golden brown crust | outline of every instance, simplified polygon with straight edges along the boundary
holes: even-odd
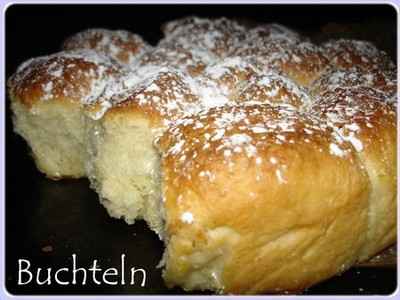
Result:
[[[16,99],[25,105],[30,107],[39,101],[47,101],[56,100],[77,102],[81,104],[95,102],[98,97],[111,77],[120,72],[120,68],[114,64],[105,57],[100,55],[93,51],[87,50],[69,52],[61,52],[48,56],[39,57],[29,60],[22,64],[8,82],[9,92],[13,95],[12,99]]]
[[[92,49],[117,61],[122,64],[132,64],[142,55],[151,49],[150,45],[145,42],[139,35],[123,30],[111,30],[97,28],[93,29],[89,29],[75,34],[65,40],[62,46],[62,49],[67,50]]]
[[[369,225],[367,233],[367,242],[360,255],[359,260],[365,260],[388,246],[396,240],[396,232],[397,160],[397,141],[396,110],[394,105],[385,101],[385,95],[371,88],[353,87],[351,88],[337,88],[321,95],[310,111],[315,114],[339,135],[342,139],[350,142],[355,150],[368,174],[372,186],[369,198]]]

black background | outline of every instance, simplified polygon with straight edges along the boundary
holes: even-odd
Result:
[[[160,270],[155,268],[162,254],[163,245],[142,221],[128,227],[123,221],[111,219],[97,200],[97,195],[89,189],[87,180],[68,180],[55,182],[47,179],[37,171],[24,141],[12,132],[9,110],[7,114],[6,133],[6,286],[9,292],[15,294],[102,294],[125,293],[129,294],[182,293],[180,289],[167,290],[162,282]],[[260,22],[279,22],[310,35],[317,41],[326,38],[340,36],[372,40],[377,46],[386,51],[395,59],[396,51],[396,10],[388,5],[212,5],[76,5],[13,5],[6,10],[6,77],[10,75],[20,63],[31,57],[48,54],[58,51],[61,43],[66,37],[78,31],[92,27],[102,27],[112,29],[126,29],[140,34],[150,43],[155,44],[161,36],[160,23],[183,16],[192,15],[213,17],[220,16],[232,17]],[[148,276],[146,287],[134,286],[79,285],[75,286],[39,286],[35,285],[17,286],[17,259],[28,258],[34,267],[53,268],[69,267],[72,253],[77,253],[79,266],[87,266],[94,259],[99,259],[102,268],[118,266],[121,253],[126,253],[128,266],[145,267]],[[396,269],[354,268],[308,290],[304,294],[390,294],[396,289]],[[352,24],[352,31],[320,33],[331,22],[339,26]],[[53,248],[51,252],[44,252],[42,248],[49,245]]]

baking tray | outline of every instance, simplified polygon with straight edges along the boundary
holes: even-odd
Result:
[[[87,179],[54,181],[48,179],[36,169],[25,142],[12,131],[11,116],[7,102],[6,126],[6,289],[13,294],[188,294],[179,288],[167,289],[163,282],[160,269],[156,267],[164,250],[162,241],[141,221],[128,226],[124,221],[111,218],[99,203],[97,194],[89,188]],[[182,6],[157,8],[142,6],[105,7],[80,5],[79,7],[57,5],[52,7],[35,6],[12,8],[6,16],[6,65],[7,76],[14,72],[17,65],[27,58],[56,51],[59,44],[67,35],[89,27],[123,28],[141,33],[147,40],[154,42],[160,37],[159,24],[169,18],[175,18],[192,14],[248,17],[260,20],[281,22],[310,34],[317,42],[330,37],[367,38],[396,59],[396,39],[395,18],[388,16],[387,9],[369,5],[367,9],[334,6],[298,6],[294,8],[271,6],[266,9],[243,7],[228,9],[218,6],[210,8],[195,6]],[[138,285],[95,285],[89,281],[87,285],[50,286],[33,284],[17,286],[18,259],[28,259],[34,267],[59,269],[70,265],[73,252],[77,255],[78,265],[86,267],[96,258],[103,269],[119,266],[121,254],[126,254],[126,265],[145,269],[147,277],[145,288]],[[349,295],[392,294],[397,286],[397,258],[395,246],[369,261],[362,263],[339,275],[322,282],[303,292],[308,295],[332,295],[336,294]],[[135,24],[120,22],[130,18],[135,20]],[[351,17],[364,15],[365,20],[363,24],[358,18]],[[30,26],[21,26],[22,19]],[[70,23],[71,18],[81,22]],[[341,19],[338,24],[331,20]],[[38,47],[25,47],[32,44]],[[113,19],[109,16],[120,16]]]

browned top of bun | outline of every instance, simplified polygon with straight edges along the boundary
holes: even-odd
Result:
[[[89,29],[75,34],[65,40],[62,46],[63,50],[92,49],[110,57],[123,64],[133,64],[137,58],[151,48],[139,35],[123,30],[116,30],[100,29],[94,28],[96,29]]]
[[[329,127],[344,140],[350,142],[356,151],[362,153],[368,153],[370,160],[375,159],[383,164],[381,166],[382,172],[386,172],[382,168],[393,171],[395,167],[391,165],[387,165],[388,162],[386,153],[391,153],[396,137],[396,111],[395,106],[391,103],[385,102],[386,96],[382,93],[374,89],[365,87],[352,87],[350,88],[337,88],[333,90],[327,91],[317,98],[317,100],[310,109],[310,113],[318,118],[324,126]],[[390,158],[391,162],[395,157]]]
[[[358,87],[358,86],[374,88],[383,92],[390,98],[390,97],[395,95],[397,91],[397,81],[395,72],[384,72],[378,69],[368,70],[363,70],[357,67],[352,67],[354,68],[343,70],[333,68],[324,73],[319,79],[310,86],[310,92],[314,94],[320,94],[329,90],[333,90],[337,88]]]
[[[226,18],[210,19],[194,17],[189,17],[172,21],[171,21],[163,25],[162,29],[165,35],[165,40],[171,42],[179,44],[185,48],[191,48],[195,47],[205,49],[212,52],[219,57],[224,57],[240,42],[244,40],[245,36],[245,28],[233,20],[230,20]]]
[[[132,85],[124,84],[123,80],[117,83],[123,87],[116,91],[111,91],[111,97],[106,97],[105,100],[111,102],[111,107],[107,112],[107,117],[112,116],[119,112],[136,112],[145,114],[158,125],[158,122],[162,126],[169,122],[193,111],[198,107],[198,98],[192,91],[190,84],[187,80],[187,75],[178,70],[169,68],[160,68],[151,75],[144,79],[133,78],[138,82]],[[125,80],[132,80],[129,76]]]
[[[281,36],[274,36],[271,38],[257,39],[248,44],[241,45],[232,52],[232,55],[237,55],[243,57],[251,57],[256,60],[265,69],[272,69],[289,77],[301,85],[307,86],[318,77],[321,72],[326,69],[328,65],[328,61],[319,47],[309,42],[297,42]]]
[[[340,39],[336,40],[332,40],[325,43],[322,46],[324,53],[329,60],[331,64],[340,69],[348,69],[356,66],[364,70],[379,69],[383,70],[388,69],[394,69],[395,66],[385,52],[377,49],[371,42],[358,40]]]
[[[313,99],[308,95],[307,91],[288,78],[271,71],[252,78],[240,92],[236,101],[241,104],[258,104],[281,105],[287,104],[300,109],[301,108],[311,105]]]
[[[159,141],[160,148],[166,150],[164,156],[168,163],[181,165],[179,170],[185,169],[193,175],[198,161],[207,161],[207,157],[218,160],[227,165],[236,157],[245,154],[257,163],[257,153],[276,145],[287,145],[287,147],[295,147],[299,144],[307,144],[311,147],[321,147],[320,143],[313,143],[313,139],[332,138],[332,132],[329,128],[321,126],[319,120],[302,113],[290,106],[248,105],[246,106],[229,106],[214,108],[197,115],[178,120],[165,134]],[[202,177],[205,170],[197,169],[196,176]],[[320,149],[328,152],[332,151],[328,148]],[[199,158],[193,160],[194,156]]]
[[[90,50],[79,50],[68,52],[61,52],[48,56],[44,56],[31,59],[22,64],[11,78],[8,83],[10,90],[10,94],[24,104],[30,106],[37,101],[45,101],[57,99],[66,99],[70,101],[74,101],[84,104],[95,102],[104,89],[108,81],[115,75],[121,72],[120,67],[116,65],[106,57],[101,55],[94,51]]]
[[[213,64],[210,64],[204,71],[203,75],[204,81],[208,81],[210,85],[214,84],[216,89],[218,89],[222,95],[232,100],[236,98],[237,94],[246,84],[251,78],[262,72],[255,62],[241,57],[227,57]]]

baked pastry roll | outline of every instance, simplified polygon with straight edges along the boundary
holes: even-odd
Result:
[[[103,100],[111,106],[102,116],[88,119],[87,133],[88,151],[91,155],[88,161],[87,169],[92,186],[98,192],[101,202],[106,208],[111,216],[124,219],[127,223],[131,224],[138,218],[144,218],[153,230],[162,236],[162,222],[159,194],[159,157],[153,146],[153,141],[168,125],[172,121],[181,117],[186,113],[194,112],[197,106],[198,98],[191,90],[187,75],[177,70],[165,68],[155,69],[153,73],[146,78],[137,78],[133,75],[129,75],[119,80],[120,90],[114,86],[110,97],[107,95]],[[95,113],[99,104],[95,104],[91,110]]]
[[[360,254],[360,260],[366,259],[380,251],[395,241],[397,229],[396,223],[397,217],[396,199],[397,195],[397,142],[396,111],[394,104],[385,102],[385,95],[371,88],[354,87],[349,89],[339,88],[323,93],[313,105],[311,112],[327,124],[341,138],[351,143],[363,168],[367,172],[370,184],[368,218],[369,216],[368,229],[366,233],[367,241]]]
[[[84,134],[84,104],[96,102],[109,80],[121,71],[118,66],[111,62],[108,58],[90,50],[79,50],[70,52],[61,52],[48,56],[39,57],[29,60],[22,64],[8,82],[9,92],[13,114],[14,130],[24,138],[30,147],[38,169],[51,179],[59,179],[65,177],[79,178],[85,176],[84,163],[87,159],[86,152],[86,142]]]
[[[165,228],[164,278],[168,286],[180,286],[187,290],[205,289],[226,293],[276,293],[284,291],[298,291],[345,270],[357,261],[367,244],[369,201],[371,187],[367,172],[349,143],[343,140],[318,120],[289,106],[254,105],[213,108],[206,112],[183,119],[170,127],[158,141],[161,157],[160,185],[162,193]]]

